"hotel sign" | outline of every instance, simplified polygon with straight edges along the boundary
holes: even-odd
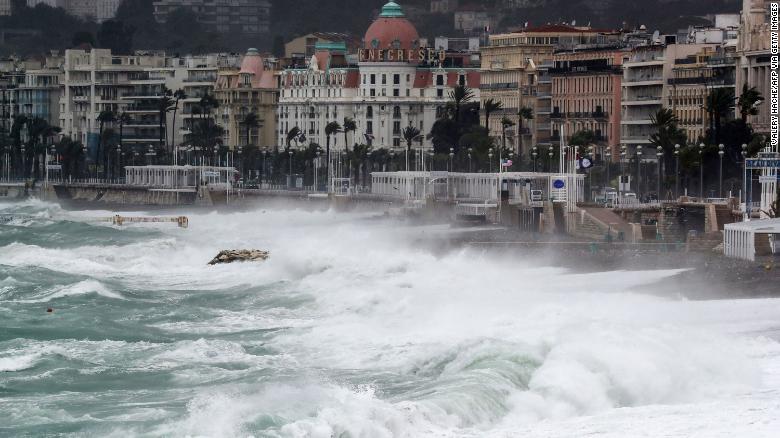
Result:
[[[446,52],[443,50],[437,51],[430,48],[421,48],[417,49],[359,49],[359,62],[423,62],[421,61],[433,62],[437,61],[444,62],[446,58]]]
[[[780,169],[780,158],[761,158],[757,159],[746,159],[746,169],[760,169],[769,168]]]

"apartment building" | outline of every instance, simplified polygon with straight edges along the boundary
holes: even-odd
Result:
[[[769,0],[743,0],[740,28],[737,47],[736,91],[738,96],[744,85],[756,88],[766,99],[757,106],[758,114],[749,117],[749,121],[756,132],[765,133],[770,133],[770,77],[771,65],[769,17]]]
[[[559,131],[559,126],[563,126],[567,142],[576,132],[588,130],[593,132],[600,150],[610,150],[613,157],[617,157],[620,143],[620,132],[622,65],[626,50],[613,47],[558,52],[553,55],[554,67],[549,71],[552,78],[552,112],[550,117],[555,126],[555,134]]]
[[[206,26],[217,32],[252,35],[268,33],[270,24],[270,13],[271,5],[268,0],[155,0],[154,5],[154,12],[155,18],[158,22],[165,23],[169,13],[178,8],[187,8],[197,15],[200,22]]]
[[[736,61],[732,53],[728,52],[722,47],[704,47],[701,51],[689,56],[672,60],[671,77],[667,79],[664,101],[666,107],[673,110],[678,120],[679,127],[684,130],[690,143],[697,142],[701,139],[706,138],[707,131],[710,127],[706,107],[707,96],[716,88],[728,88],[735,94]]]
[[[0,0],[0,16],[10,16],[12,13],[12,1],[10,0]]]
[[[117,10],[122,0],[27,0],[27,7],[34,7],[41,3],[55,8],[59,7],[62,8],[70,14],[85,19],[93,19],[99,22],[114,18]]]
[[[621,108],[621,147],[625,145],[630,154],[634,154],[638,148],[650,146],[650,137],[655,131],[652,125],[652,117],[669,102],[670,87],[677,86],[676,81],[670,84],[668,80],[674,77],[675,60],[686,59],[695,59],[696,54],[705,50],[714,50],[720,45],[716,44],[653,44],[634,48],[623,63],[622,95]]]
[[[497,138],[501,137],[501,119],[506,116],[519,124],[518,113],[520,108],[526,107],[534,109],[535,114],[533,120],[522,122],[529,129],[514,137],[516,152],[523,154],[528,151],[519,151],[521,142],[527,150],[532,145],[545,145],[557,139],[557,130],[549,117],[552,110],[552,80],[547,72],[553,65],[553,55],[556,50],[572,50],[577,47],[584,47],[607,44],[619,40],[620,35],[612,32],[584,27],[577,27],[565,25],[544,25],[544,26],[525,28],[517,32],[503,34],[491,35],[486,46],[481,47],[481,102],[492,99],[503,104],[503,110],[494,114],[490,121],[490,134]]]
[[[217,122],[226,129],[225,143],[231,147],[253,145],[270,150],[276,145],[277,137],[276,109],[278,102],[278,90],[276,74],[278,66],[276,60],[262,57],[257,49],[250,48],[244,56],[239,68],[223,69],[219,72],[215,87],[215,96],[220,103],[217,116]],[[258,127],[250,128],[242,124],[249,113],[254,113],[258,119]]]

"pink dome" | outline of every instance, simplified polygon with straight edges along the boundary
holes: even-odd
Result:
[[[419,36],[416,29],[412,23],[404,17],[403,13],[398,5],[390,1],[384,6],[381,15],[371,24],[366,33],[364,39],[364,48],[369,49],[403,49],[407,50],[414,49],[419,47]]]
[[[260,55],[258,50],[254,48],[250,48],[247,52],[242,61],[240,73],[245,73],[254,74],[260,76],[264,70],[264,60]]]

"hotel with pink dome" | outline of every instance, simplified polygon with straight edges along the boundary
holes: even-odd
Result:
[[[406,126],[415,126],[424,134],[428,133],[449,99],[448,95],[451,88],[460,84],[472,89],[478,102],[480,81],[479,66],[471,65],[467,57],[460,53],[446,53],[427,46],[412,23],[407,19],[400,5],[391,1],[383,6],[379,15],[366,31],[361,50],[350,54],[345,43],[318,43],[313,55],[302,64],[292,65],[278,73],[279,98],[278,109],[278,145],[285,145],[288,132],[298,126],[308,141],[326,145],[325,126],[330,122],[343,123],[345,116],[354,119],[358,128],[346,141],[343,135],[331,138],[331,149],[343,150],[346,143],[369,143],[375,148],[405,148],[402,132]],[[413,147],[429,149],[433,146],[423,135]]]

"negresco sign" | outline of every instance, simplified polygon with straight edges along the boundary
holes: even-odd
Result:
[[[363,49],[359,50],[359,62],[402,62],[425,61],[432,62],[437,60],[443,62],[447,56],[444,50],[437,51],[430,48],[420,48],[418,49]]]

